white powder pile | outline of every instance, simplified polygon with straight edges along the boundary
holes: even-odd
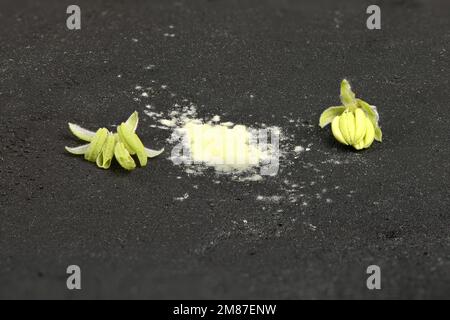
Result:
[[[229,122],[220,123],[220,116],[214,116],[211,121],[207,122],[197,118],[190,118],[182,112],[181,118],[159,121],[164,125],[175,128],[171,138],[171,143],[177,143],[173,150],[171,159],[176,165],[185,164],[191,171],[193,167],[212,167],[218,172],[239,174],[253,172],[258,168],[263,174],[276,175],[274,166],[278,166],[279,150],[278,142],[273,143],[279,136],[279,128],[272,128],[261,131],[242,125],[235,125]],[[270,135],[272,140],[267,140]]]
[[[173,161],[179,162],[183,156],[189,155],[192,164],[198,164],[210,167],[214,167],[216,171],[225,172],[246,172],[261,165],[270,163],[273,156],[274,149],[269,147],[267,142],[258,143],[255,130],[242,125],[234,125],[233,127],[212,123],[220,121],[218,116],[215,116],[212,122],[205,123],[197,119],[189,121],[176,131],[176,135],[182,138],[183,152],[180,154],[173,153]]]
[[[278,127],[270,127],[264,126],[260,129],[230,122],[221,122],[221,116],[215,115],[208,121],[198,117],[196,105],[184,99],[182,105],[175,103],[170,110],[163,113],[154,111],[154,107],[150,105],[146,106],[145,114],[159,124],[150,126],[173,131],[168,142],[174,146],[171,153],[171,161],[177,165],[184,165],[187,173],[192,174],[201,174],[207,168],[212,168],[219,173],[231,174],[239,181],[261,181],[264,175],[275,176],[278,172],[280,154],[279,143],[281,132]]]

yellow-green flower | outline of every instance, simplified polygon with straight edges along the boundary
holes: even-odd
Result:
[[[118,126],[118,133],[111,133],[106,128],[102,128],[94,132],[85,129],[75,124],[69,123],[69,129],[78,138],[89,143],[81,146],[72,148],[68,147],[65,148],[68,152],[77,155],[84,155],[85,159],[91,162],[95,162],[99,168],[108,169],[114,157],[122,167],[127,170],[133,170],[137,167],[132,155],[136,154],[142,167],[147,166],[147,158],[152,158],[161,154],[165,150],[152,150],[144,147],[141,141],[135,132],[139,121],[137,112],[134,112],[127,121]]]
[[[334,136],[340,143],[351,146],[358,150],[369,148],[372,144],[374,140],[382,142],[382,133],[378,124],[379,116],[376,107],[370,105],[365,101],[356,98],[352,90],[348,81],[344,79],[341,83],[340,98],[343,105],[328,108],[321,114],[319,122],[320,127],[324,127],[331,123],[332,132]]]

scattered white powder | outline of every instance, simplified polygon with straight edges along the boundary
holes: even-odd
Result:
[[[305,150],[304,147],[300,146],[297,146],[294,148],[294,152],[297,153],[303,152]]]
[[[315,155],[321,155],[320,160],[311,158],[311,137],[316,129],[315,119],[299,119],[291,111],[282,116],[269,114],[265,123],[255,122],[256,115],[246,114],[242,124],[226,121],[223,114],[210,114],[206,106],[198,106],[181,93],[174,93],[170,85],[158,80],[150,80],[150,87],[141,83],[134,88],[135,100],[144,106],[144,113],[153,120],[147,125],[154,128],[166,130],[169,134],[167,150],[173,163],[181,166],[185,174],[176,178],[206,176],[210,177],[210,184],[228,186],[229,183],[257,183],[264,190],[273,190],[271,195],[260,195],[255,198],[260,211],[269,214],[277,214],[289,231],[291,226],[282,217],[286,216],[293,221],[312,213],[316,203],[320,202],[332,206],[335,198],[351,198],[355,192],[343,186],[329,185],[327,172],[335,165],[364,164],[365,158],[354,154],[338,155],[319,145],[314,147]],[[271,147],[270,133],[266,144],[257,143],[252,134],[261,128],[279,134],[279,145]],[[260,171],[274,159],[279,159],[277,174],[270,177]],[[162,106],[158,96],[165,99],[171,97],[173,104],[168,108]],[[206,186],[193,184],[189,192],[198,192]],[[176,201],[184,201],[190,197],[187,191],[183,196],[172,198]],[[283,125],[283,136],[278,128],[274,124]],[[149,65],[144,69],[149,70],[155,69],[156,65]],[[207,113],[208,117],[199,116],[197,111]],[[313,225],[305,224],[314,232],[317,228]],[[248,93],[251,99],[255,97],[252,93]],[[258,220],[250,224],[258,225]]]
[[[160,122],[163,125],[169,127],[175,127],[176,125],[176,121],[174,120],[161,119]]]
[[[186,193],[181,197],[177,197],[173,199],[176,201],[183,201],[189,198],[189,194],[187,193]]]
[[[270,172],[273,166],[278,166],[278,159],[280,155],[279,146],[273,139],[278,139],[281,134],[279,129],[275,127],[268,128],[262,133],[254,128],[228,122],[221,123],[221,116],[215,115],[207,122],[197,116],[197,106],[192,103],[186,106],[175,103],[172,109],[166,112],[170,119],[164,117],[162,113],[147,110],[143,112],[158,122],[163,126],[150,125],[153,127],[173,130],[168,142],[174,145],[171,155],[171,160],[177,165],[184,165],[191,175],[195,171],[202,174],[204,169],[210,167],[215,169],[219,173],[232,174],[242,178],[244,174],[251,176],[245,181],[260,181],[263,177],[258,177],[255,170],[259,169],[261,174],[275,175],[277,168]]]
[[[284,196],[276,195],[270,196],[266,196],[258,195],[256,199],[256,200],[260,201],[273,203],[277,203],[284,199]]]
[[[246,177],[239,177],[239,181],[243,182],[250,181],[254,181],[252,182],[258,181],[262,181],[263,179],[263,177],[262,176],[258,174],[256,174]]]
[[[224,123],[219,123],[223,126],[230,127],[234,126],[234,123],[230,122],[222,122]]]

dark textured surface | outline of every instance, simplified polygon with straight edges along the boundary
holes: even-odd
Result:
[[[273,0],[257,1],[76,1],[82,8],[82,31],[70,32],[65,27],[67,1],[0,1],[0,176],[0,298],[446,298],[450,297],[449,134],[449,79],[450,1],[378,1],[382,9],[382,31],[370,31],[365,28],[365,1],[277,1]],[[314,145],[297,159],[286,160],[279,178],[257,183],[240,183],[212,175],[190,178],[164,156],[150,162],[150,167],[127,174],[116,168],[106,172],[64,152],[64,145],[77,145],[66,129],[68,120],[90,128],[111,125],[127,117],[134,110],[143,111],[146,101],[134,101],[136,84],[149,85],[151,81],[168,85],[176,97],[157,91],[147,100],[163,111],[183,97],[198,104],[201,115],[227,114],[229,119],[243,123],[258,121],[280,126],[300,142]],[[350,79],[359,95],[380,108],[385,141],[359,154],[336,145],[328,131],[315,127],[321,110],[338,102],[338,83],[343,77]],[[283,202],[261,205],[256,196],[278,194],[286,173],[290,179],[304,186],[303,192],[308,204]],[[150,117],[138,129],[147,146],[164,147],[168,132],[149,127]],[[382,268],[382,291],[372,292],[365,289],[366,267],[375,263]],[[82,268],[82,292],[69,292],[65,286],[67,265],[76,264]],[[293,128],[283,116],[290,114],[305,125]],[[319,194],[324,187],[333,203],[327,203]],[[173,200],[187,192],[191,195],[183,202]],[[173,24],[174,38],[163,36]],[[157,67],[151,71],[144,68],[152,63]]]

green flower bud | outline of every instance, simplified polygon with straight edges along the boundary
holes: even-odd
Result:
[[[360,99],[356,99],[355,95],[352,91],[349,82],[344,79],[341,84],[341,100],[343,106],[330,107],[323,112],[320,117],[319,124],[322,128],[331,123],[332,132],[337,141],[343,144],[352,146],[358,150],[369,148],[372,144],[374,140],[381,142],[382,137],[382,133],[378,124],[379,118],[376,107],[372,106]]]

